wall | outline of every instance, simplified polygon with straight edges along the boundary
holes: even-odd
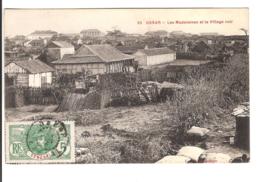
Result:
[[[61,48],[60,51],[60,60],[64,55],[65,54],[74,54],[75,52],[74,47],[70,47],[68,48]]]
[[[80,36],[81,38],[86,37],[97,37],[101,36],[101,33],[98,31],[90,31],[88,32],[80,33]]]
[[[54,95],[55,90],[54,90],[50,88],[36,88],[20,87],[16,87],[10,86],[12,87],[5,87],[5,106],[6,108],[15,107],[20,107],[25,105],[36,104],[42,105],[57,104],[58,101]]]
[[[137,52],[133,55],[135,56],[135,60],[138,61],[138,64],[143,66],[147,66],[147,56],[144,54],[140,52]]]
[[[70,73],[74,74],[80,72],[82,72],[84,68],[85,71],[89,70],[91,73],[92,74],[101,74],[105,73],[105,64],[103,63],[94,63],[92,64],[60,64],[54,65],[55,69],[59,72],[66,73]]]
[[[51,84],[52,82],[52,73],[50,72],[46,72],[48,73],[41,73],[33,74],[29,74],[29,87],[38,88],[45,86],[43,85],[44,83],[43,81],[44,79],[46,84]]]
[[[20,73],[22,74],[17,74],[16,80],[16,84],[17,86],[21,86],[28,87],[29,83],[29,75],[28,74],[24,74]]]
[[[65,55],[63,54],[74,54],[75,52],[74,47],[70,47],[68,48],[48,48],[48,53],[58,59],[63,59],[61,58]]]
[[[161,55],[149,56],[147,58],[147,63],[148,67],[149,65],[153,65],[165,63],[174,61],[175,59],[176,61],[176,54],[165,54]]]
[[[123,68],[123,62],[111,62],[113,63],[108,63],[106,66],[106,73],[111,73],[122,72]]]
[[[14,63],[11,63],[6,66],[5,67],[5,73],[26,73],[26,70],[25,70]]]
[[[48,55],[53,58],[56,59],[61,59],[60,56],[61,55],[60,50],[59,48],[48,48],[47,51],[48,51]]]
[[[13,83],[17,86],[23,86],[27,87],[29,83],[28,78],[29,80],[29,77],[25,70],[14,63],[12,63],[8,64],[5,68],[5,73],[7,73],[9,77],[12,77],[13,78],[15,83]]]
[[[124,61],[111,62],[107,63],[106,66],[106,73],[111,73],[126,72],[134,72],[133,64],[133,60],[122,60]]]

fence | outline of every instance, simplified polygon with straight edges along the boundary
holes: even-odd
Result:
[[[6,108],[13,107],[20,107],[26,105],[34,104],[41,105],[46,105],[57,104],[57,98],[56,98],[54,93],[54,89],[50,88],[37,88],[19,87],[15,87],[11,86],[13,87],[6,87],[5,90],[5,106]]]
[[[176,58],[179,59],[183,59],[198,60],[205,60],[205,55],[203,54],[201,54],[193,52],[191,53],[192,52],[187,53],[183,52],[179,52],[176,54]]]

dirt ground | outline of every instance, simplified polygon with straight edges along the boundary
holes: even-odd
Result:
[[[165,122],[169,121],[171,118],[169,109],[165,103],[161,103],[134,107],[127,107],[107,108],[99,110],[88,110],[73,112],[54,112],[57,106],[56,105],[48,106],[44,106],[34,105],[17,108],[6,109],[6,122],[30,120],[37,118],[69,120],[75,120],[76,130],[76,148],[84,149],[84,153],[77,154],[77,163],[146,163],[155,162],[164,156],[173,153],[176,149],[172,149],[171,141],[167,136],[167,127],[163,127]],[[219,152],[229,154],[232,158],[240,156],[245,153],[248,154],[248,152],[233,146],[229,144],[229,136],[234,136],[235,128],[235,119],[228,113],[223,113],[218,121],[209,121],[204,127],[210,129],[209,136],[206,141],[206,149],[211,152]]]

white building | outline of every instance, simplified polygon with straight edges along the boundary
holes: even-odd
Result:
[[[62,59],[65,54],[73,54],[75,53],[75,49],[73,45],[65,41],[53,41],[51,42],[47,45],[47,48],[49,54],[50,54],[57,59]]]
[[[32,87],[36,88],[43,87],[50,85],[52,82],[52,74],[54,71],[54,69],[46,64],[38,60],[29,60],[25,61],[17,61],[9,62],[9,63],[5,65],[5,70],[4,70],[8,77],[13,80],[13,85],[18,86],[28,87]]]
[[[173,51],[168,48],[164,47],[163,48],[159,48],[143,49],[139,50],[134,54],[135,56],[135,60],[139,62],[137,63],[141,66],[150,66],[155,65],[172,62],[175,60],[176,60],[176,52]]]
[[[27,39],[31,40],[40,39],[49,39],[53,37],[53,36],[58,34],[57,32],[49,30],[43,30],[41,31],[35,31],[28,35],[27,38]]]
[[[98,29],[85,29],[87,30],[82,30],[80,33],[80,37],[83,37],[81,38],[86,37],[97,37],[102,36],[101,30],[100,32]]]

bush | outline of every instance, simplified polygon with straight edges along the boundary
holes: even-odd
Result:
[[[187,130],[192,126],[204,126],[208,122],[216,120],[219,110],[223,109],[228,112],[238,104],[249,100],[249,74],[248,55],[236,55],[221,68],[217,67],[205,71],[205,70],[195,72],[188,80],[183,80],[182,83],[186,88],[177,93],[177,100],[171,101],[167,101],[172,112],[172,118],[171,123],[174,133],[173,140],[177,143],[184,144]]]

